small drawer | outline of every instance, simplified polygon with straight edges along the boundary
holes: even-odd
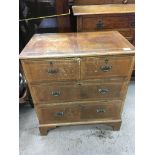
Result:
[[[79,77],[79,69],[80,71],[79,65],[79,61],[76,59],[59,59],[57,60],[37,60],[29,61],[25,60],[21,63],[23,63],[24,70],[27,78],[30,82],[37,82],[54,81],[73,80],[77,80]]]
[[[65,123],[75,121],[79,121],[80,116],[80,112],[78,107],[75,105],[53,105],[55,106],[51,106],[39,108],[38,107],[37,111],[39,118],[39,122],[42,124],[59,123]]]
[[[100,119],[115,119],[120,117],[121,103],[120,101],[113,101],[109,102],[102,102],[104,103],[100,102],[99,104],[99,102],[82,105],[80,107],[80,116],[81,120],[87,120],[91,119],[91,120],[95,119],[93,120]]]
[[[101,79],[105,78],[120,77],[126,77],[130,74],[129,73],[133,60],[133,56],[107,56],[105,57],[95,57],[83,58],[82,62],[81,63],[81,79],[85,79],[83,80],[90,79]]]
[[[59,83],[55,84],[51,83],[35,85],[34,84],[31,88],[35,102],[39,104],[54,103],[58,103],[76,101],[81,101],[98,100],[102,100],[117,99],[121,99],[124,94],[123,95],[123,90],[126,84],[125,82],[113,82],[107,83],[100,81],[88,81],[90,82],[72,83]]]

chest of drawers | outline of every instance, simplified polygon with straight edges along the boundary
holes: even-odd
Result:
[[[73,6],[73,13],[76,17],[77,15],[77,32],[99,31],[118,31],[128,40],[134,45],[135,43],[135,5],[133,4],[110,4],[108,5],[93,5],[77,6]]]
[[[114,130],[119,130],[121,123],[121,115],[123,108],[124,101],[134,62],[134,48],[121,34],[116,31],[111,31],[107,32],[85,32],[81,33],[35,34],[20,54],[20,58],[24,72],[32,97],[39,122],[39,127],[41,135],[46,135],[48,130],[57,126],[83,124],[104,123],[112,126]]]

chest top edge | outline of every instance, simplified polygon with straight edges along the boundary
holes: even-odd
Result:
[[[105,32],[91,32],[69,33],[55,33],[34,35],[28,43],[20,54],[19,59],[44,58],[71,57],[97,56],[101,55],[105,55],[132,54],[134,53],[134,46],[129,42],[117,31],[107,31]]]
[[[73,12],[74,15],[76,16],[83,15],[98,14],[115,14],[122,13],[120,14],[124,13],[122,14],[127,13],[135,13],[135,4],[124,4],[126,5],[122,4],[106,4],[101,5],[88,5],[76,6],[72,6]]]
[[[123,56],[121,57],[126,56],[135,56],[135,51],[131,51],[128,53],[129,52],[125,53],[118,53],[112,54],[114,53],[108,54],[110,53],[106,54],[104,54],[100,55],[102,54],[87,55],[86,54],[73,56],[70,55],[66,56],[68,55],[62,56],[58,56],[60,55],[52,57],[50,56],[39,56],[41,57],[35,56],[37,57],[33,56],[19,57],[20,61],[28,60],[32,61],[30,60],[34,61],[32,60],[41,60],[56,59],[74,59],[76,60],[80,58],[91,57],[100,57],[98,58],[109,56],[117,57],[118,56]]]

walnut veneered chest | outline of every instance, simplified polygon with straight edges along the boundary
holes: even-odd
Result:
[[[72,33],[35,34],[20,54],[20,58],[23,68],[33,100],[40,125],[39,124],[40,133],[43,135],[47,134],[48,130],[57,126],[81,124],[104,123],[111,125],[116,130],[121,126],[121,114],[123,109],[124,101],[133,67],[134,61],[134,48],[121,34],[116,31],[110,31],[108,32],[94,32]]]

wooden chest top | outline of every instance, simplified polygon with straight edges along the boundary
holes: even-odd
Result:
[[[73,14],[78,16],[79,15],[87,15],[102,14],[115,14],[122,13],[120,14],[125,13],[135,13],[135,4],[124,4],[126,5],[122,4],[109,4],[105,5],[89,5],[79,6],[75,6],[71,7],[73,8]]]
[[[93,32],[71,33],[55,33],[39,34],[35,34],[23,50],[20,55],[20,59],[26,59],[43,58],[72,57],[93,56],[103,55],[124,54],[134,54],[134,46],[131,45],[119,32],[115,31],[110,31],[106,32]]]

